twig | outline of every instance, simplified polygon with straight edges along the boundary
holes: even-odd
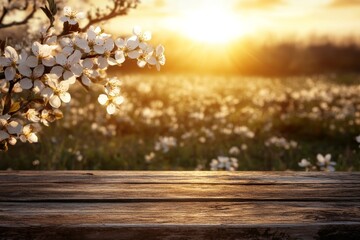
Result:
[[[98,23],[112,19],[116,17],[126,15],[131,8],[135,9],[140,1],[138,0],[113,0],[113,6],[107,8],[111,10],[110,11],[106,13],[100,13],[100,9],[97,9],[95,16],[88,15],[89,21],[86,26],[81,29],[82,31],[86,31],[91,25],[94,25]]]

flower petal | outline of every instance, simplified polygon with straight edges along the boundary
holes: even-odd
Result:
[[[70,78],[74,77],[74,73],[73,73],[70,71],[66,70],[63,75],[63,79],[65,80],[69,80]]]
[[[92,69],[94,65],[92,59],[88,58],[82,61],[82,65],[83,67],[88,69]]]
[[[10,136],[6,131],[2,130],[0,130],[0,142],[4,140],[9,138]]]
[[[107,59],[107,61],[110,66],[114,66],[118,64],[116,60],[113,58],[111,57]]]
[[[112,50],[114,47],[114,40],[113,42],[112,38],[108,38],[108,40],[107,38],[104,44],[105,51],[109,51],[108,52]]]
[[[99,54],[102,54],[106,51],[105,50],[104,46],[100,45],[95,45],[94,47],[94,51]]]
[[[40,50],[40,46],[42,45],[38,42],[34,42],[32,45],[32,51],[35,56],[39,56]]]
[[[45,98],[50,98],[53,94],[53,90],[51,88],[48,87],[44,88],[41,92],[41,96]]]
[[[99,57],[98,60],[98,64],[100,69],[103,69],[107,67],[108,65],[107,59],[104,57]]]
[[[23,126],[18,122],[16,121],[12,121],[6,126],[6,130],[7,129],[9,134],[14,134],[18,135],[21,134]]]
[[[140,57],[141,53],[139,51],[133,50],[135,51],[128,52],[127,55],[130,59],[138,59],[136,58]]]
[[[69,91],[68,90],[70,85],[68,81],[61,81],[59,84],[59,89],[63,92]]]
[[[62,22],[67,22],[68,21],[68,17],[64,16],[62,16],[58,19]]]
[[[75,76],[80,76],[82,74],[83,70],[82,66],[80,64],[77,63],[73,64],[70,68],[71,72],[72,71]]]
[[[61,53],[57,55],[56,58],[56,63],[61,65],[64,66],[67,62],[67,57],[63,54]]]
[[[9,81],[14,79],[16,72],[15,68],[11,67],[7,67],[5,70],[5,76],[6,80],[8,80]]]
[[[26,61],[27,66],[31,67],[32,68],[36,67],[38,64],[38,58],[36,56],[32,55],[28,57]]]
[[[105,105],[106,104],[108,100],[108,96],[104,94],[100,94],[98,98],[98,102],[102,105]]]
[[[50,72],[52,74],[54,74],[58,77],[56,78],[60,78],[63,74],[64,68],[60,66],[56,66],[52,68]]]
[[[71,101],[71,95],[67,92],[63,92],[59,94],[60,99],[65,103],[67,103]]]
[[[30,89],[34,86],[33,85],[32,81],[28,78],[23,78],[25,79],[20,80],[20,82],[19,82],[22,89],[27,89],[25,90]]]
[[[124,97],[122,96],[119,96],[115,97],[113,101],[114,101],[115,104],[119,105],[123,103],[124,101]]]
[[[0,66],[6,67],[11,65],[11,60],[5,57],[0,57]]]
[[[129,50],[133,50],[139,46],[139,42],[137,37],[135,36],[131,36],[133,37],[128,38],[126,44],[126,45]]]
[[[91,81],[88,76],[84,75],[82,75],[81,79],[82,83],[86,86],[90,86],[92,82]]]
[[[119,38],[115,40],[115,45],[119,48],[121,49],[125,47],[125,43],[126,43],[124,39],[120,38]]]
[[[164,54],[165,49],[162,45],[158,45],[156,48],[156,55],[158,56]]]
[[[60,98],[56,95],[53,95],[50,99],[49,101],[50,105],[54,108],[59,108],[61,106],[61,102]]]
[[[123,51],[116,51],[115,54],[115,58],[117,63],[121,64],[121,63],[125,62],[125,57]]]
[[[116,106],[112,103],[108,105],[106,109],[108,114],[112,115],[113,114],[114,114],[116,110]]]
[[[13,61],[17,62],[19,58],[18,54],[14,48],[10,46],[7,46],[5,49],[4,53],[5,57],[9,58]]]
[[[141,68],[145,67],[146,63],[146,61],[142,60],[138,60],[137,63],[137,65]]]
[[[82,49],[88,48],[89,46],[88,47],[88,42],[84,39],[80,38],[76,38],[75,40],[75,44]]]
[[[65,6],[63,9],[65,15],[70,15],[72,12],[72,8],[69,6]]]
[[[151,56],[151,57],[147,59],[147,62],[151,65],[156,65],[157,62],[155,57],[153,56]]]
[[[31,68],[26,65],[22,65],[24,64],[18,66],[18,70],[20,74],[27,77],[31,77],[32,73]]]
[[[49,57],[42,59],[43,66],[44,65],[50,67],[54,66],[56,62],[55,58],[53,56],[49,56]]]
[[[38,66],[34,68],[33,73],[33,78],[36,78],[34,79],[41,77],[44,73],[45,69],[44,65],[38,65]]]
[[[31,143],[38,142],[38,138],[36,134],[32,132],[32,134],[31,132],[28,136],[28,140],[30,144]]]
[[[82,55],[80,51],[78,50],[76,50],[70,57],[69,55],[68,62],[68,63],[72,64],[77,63],[80,61]]]
[[[74,50],[75,49],[71,46],[67,46],[62,49],[62,53],[66,56],[68,56],[72,54]]]
[[[35,80],[33,85],[34,85],[33,91],[36,93],[38,93],[45,88],[45,87],[44,83],[39,80]]]
[[[77,23],[78,22],[74,19],[68,19],[69,24],[72,25],[76,25]]]

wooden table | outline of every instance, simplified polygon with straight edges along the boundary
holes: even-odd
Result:
[[[22,171],[18,172],[0,172],[0,239],[161,239],[345,239],[360,239],[360,173],[255,172],[139,172],[117,171],[53,171],[45,172]]]

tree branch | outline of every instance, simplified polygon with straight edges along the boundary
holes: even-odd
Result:
[[[95,16],[88,14],[88,17],[89,21],[86,26],[81,29],[82,31],[86,31],[91,25],[99,24],[98,23],[112,19],[116,17],[125,15],[128,13],[129,9],[135,9],[140,2],[140,0],[113,0],[113,6],[111,7],[108,6],[107,9],[109,9],[107,12],[103,13],[101,11],[98,7],[95,14]]]
[[[2,29],[14,26],[22,25],[27,23],[34,15],[37,9],[36,8],[36,0],[33,0],[33,4],[29,4],[29,3],[31,0],[26,0],[25,6],[23,7],[21,7],[10,9],[4,6],[0,18],[0,29]],[[15,10],[26,11],[32,6],[31,12],[22,20],[20,21],[14,21],[6,24],[4,23],[3,22],[6,16],[12,11],[9,10],[17,9]]]

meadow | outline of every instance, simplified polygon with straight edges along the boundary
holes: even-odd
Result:
[[[59,169],[168,170],[303,170],[298,163],[304,158],[316,167],[317,155],[331,154],[331,161],[336,162],[335,171],[360,171],[360,157],[359,144],[355,139],[360,133],[360,78],[356,75],[322,75],[307,77],[287,77],[277,78],[184,74],[160,74],[142,74],[120,75],[125,102],[121,106],[117,114],[111,116],[106,114],[106,109],[97,102],[99,92],[95,91],[88,92],[80,86],[74,89],[71,93],[73,99],[69,105],[63,107],[64,118],[48,127],[43,127],[39,137],[39,143],[33,144],[20,143],[5,152],[0,152],[0,169]],[[309,170],[321,170],[317,167]]]

